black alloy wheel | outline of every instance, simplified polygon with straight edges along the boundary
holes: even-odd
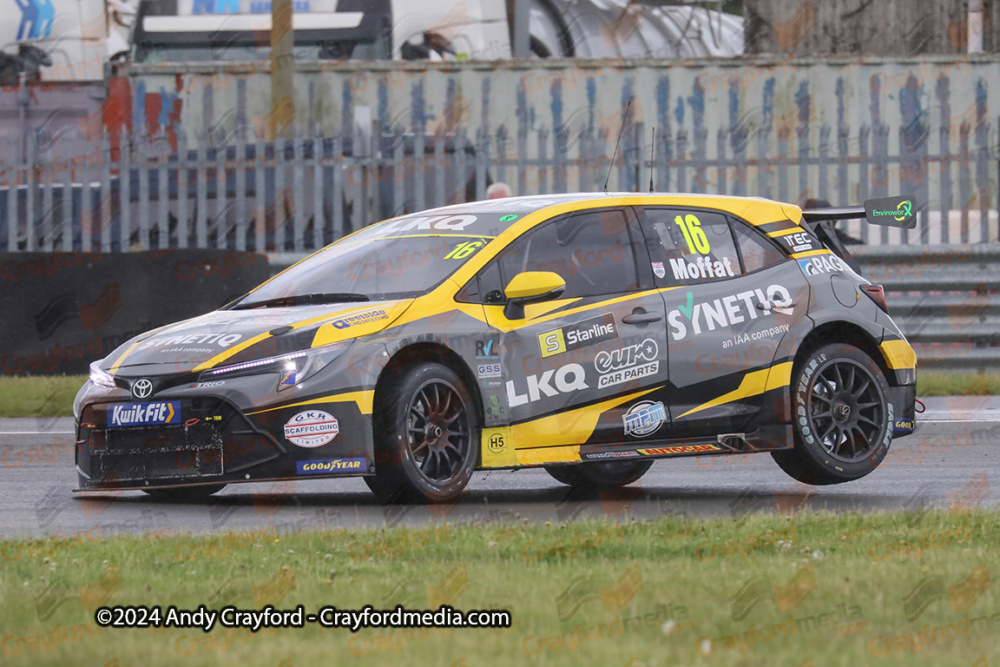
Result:
[[[793,449],[772,452],[772,456],[784,471],[799,481],[815,485],[828,485],[854,480],[869,474],[880,464],[887,454],[893,434],[893,406],[889,398],[889,385],[883,373],[873,359],[856,347],[839,342],[818,348],[797,363],[793,373],[791,389],[792,411],[795,445]]]

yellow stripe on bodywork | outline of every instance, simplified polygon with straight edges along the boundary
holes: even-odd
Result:
[[[800,259],[820,255],[833,254],[828,250],[823,249],[798,253],[791,254],[791,257],[795,259]]]
[[[764,369],[748,373],[744,376],[739,387],[735,390],[711,400],[682,414],[677,418],[682,418],[695,413],[742,399],[758,395],[770,390],[787,386],[790,382],[792,362],[786,362],[768,369]]]
[[[245,413],[248,415],[252,415],[264,413],[277,410],[321,403],[344,402],[354,402],[358,405],[359,409],[362,414],[372,414],[373,410],[374,390],[349,392],[327,396],[291,404]]]
[[[906,340],[900,339],[884,341],[880,346],[883,356],[889,367],[894,370],[915,368],[916,364],[916,353]]]
[[[608,410],[652,392],[663,387],[657,387],[613,398],[591,405],[511,426],[511,433],[517,456],[518,463],[522,465],[535,465],[543,463],[580,460],[579,445],[584,443],[592,436],[601,415]],[[519,443],[527,442],[534,443],[552,439],[556,437],[566,446],[552,447],[525,447]]]

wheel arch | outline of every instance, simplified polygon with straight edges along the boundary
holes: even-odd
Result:
[[[475,376],[468,364],[453,350],[440,342],[419,342],[403,346],[394,352],[378,377],[375,389],[375,403],[379,397],[392,377],[411,365],[430,361],[442,364],[456,373],[465,383],[470,392],[479,423],[483,425],[485,416],[481,392]]]
[[[817,325],[806,335],[794,356],[793,371],[793,377],[799,366],[808,356],[812,352],[822,346],[831,343],[842,343],[854,346],[861,350],[866,354],[876,363],[891,386],[896,384],[895,374],[879,347],[880,336],[876,335],[859,324],[844,320],[831,320]]]

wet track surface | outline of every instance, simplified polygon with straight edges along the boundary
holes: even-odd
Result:
[[[360,478],[232,485],[213,498],[195,503],[165,503],[138,492],[120,492],[80,497],[70,491],[76,487],[71,419],[0,419],[0,537],[65,536],[86,533],[95,538],[119,533],[244,531],[251,530],[282,531],[311,528],[329,530],[354,527],[415,526],[444,521],[457,523],[478,520],[568,521],[576,518],[633,516],[640,520],[666,514],[738,517],[748,512],[793,514],[804,509],[839,511],[937,508],[959,504],[992,507],[998,505],[1000,482],[1000,399],[980,397],[930,399],[916,434],[895,441],[881,467],[866,478],[839,486],[815,488],[795,483],[780,470],[768,454],[718,457],[680,458],[658,461],[639,482],[613,493],[575,491],[557,482],[542,470],[501,471],[476,474],[465,496],[454,505],[381,507]]]

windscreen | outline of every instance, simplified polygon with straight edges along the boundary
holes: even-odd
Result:
[[[460,214],[427,214],[402,217],[373,226],[337,242],[286,271],[247,296],[242,303],[260,302],[280,298],[325,293],[346,293],[362,295],[374,301],[416,297],[434,289],[461,266],[481,252],[518,215],[493,212],[480,214],[464,212]]]

